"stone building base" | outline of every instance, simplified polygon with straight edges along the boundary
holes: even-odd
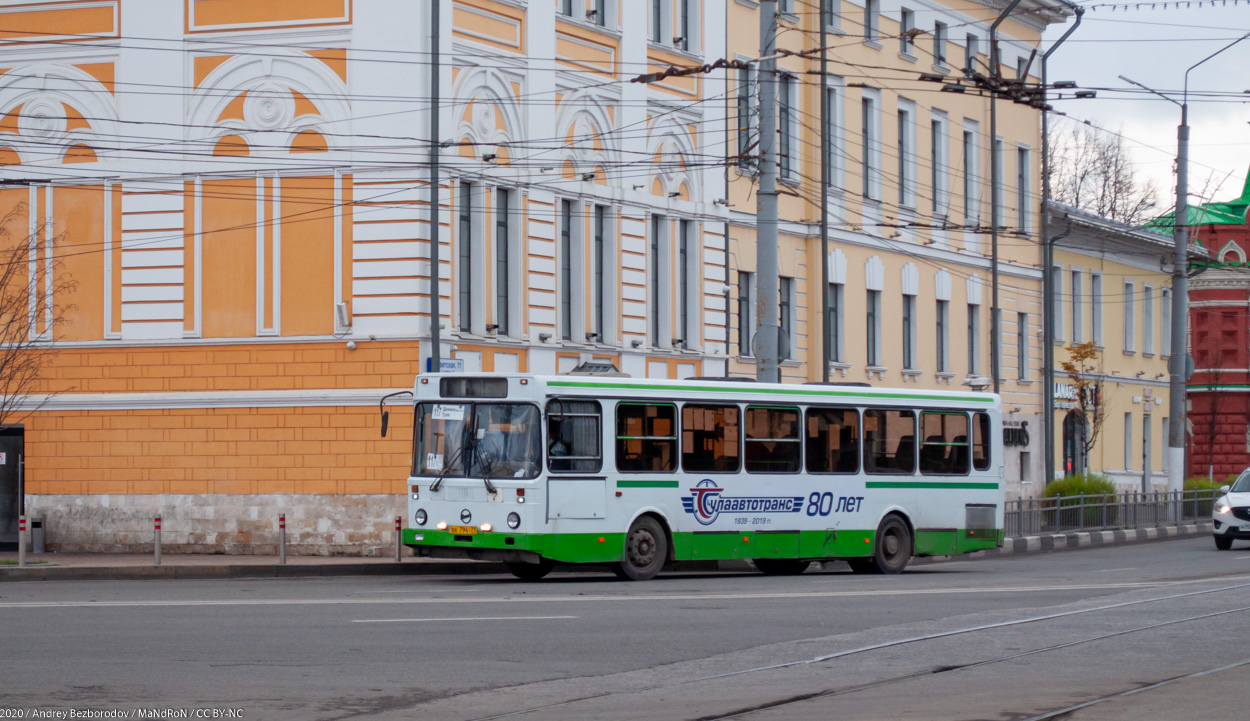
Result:
[[[279,514],[286,514],[287,554],[295,555],[387,556],[394,553],[395,518],[406,514],[406,499],[403,495],[225,494],[69,495],[27,495],[27,512],[30,517],[43,518],[47,550],[65,552],[152,553],[154,540],[154,517],[162,517],[162,551],[170,553],[199,553],[245,555],[278,555]]]

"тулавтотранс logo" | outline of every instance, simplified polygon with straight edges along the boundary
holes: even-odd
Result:
[[[710,479],[704,479],[689,491],[693,494],[682,498],[683,507],[686,512],[692,514],[701,525],[713,524],[721,513],[732,514],[751,514],[799,513],[802,508],[803,496],[755,497],[739,497],[722,495],[725,490]]]

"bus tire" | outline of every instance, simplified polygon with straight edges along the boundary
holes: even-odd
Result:
[[[897,574],[902,572],[910,560],[912,548],[911,534],[906,523],[898,515],[890,514],[883,520],[877,530],[874,552],[870,558],[852,560],[848,562],[854,573]]]
[[[623,554],[621,562],[613,566],[614,573],[621,578],[635,581],[648,580],[657,575],[667,560],[668,548],[667,538],[661,525],[651,516],[642,516],[634,521],[626,535]]]
[[[510,573],[522,581],[536,581],[542,579],[552,571],[555,565],[554,561],[544,558],[537,564],[521,562],[505,562],[505,566]]]
[[[752,561],[756,568],[765,575],[775,576],[788,575],[798,575],[804,573],[810,565],[810,561],[790,559],[777,559],[757,558]]]

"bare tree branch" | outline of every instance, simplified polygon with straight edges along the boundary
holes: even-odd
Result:
[[[1129,225],[1142,225],[1157,213],[1159,189],[1154,182],[1139,177],[1129,152],[1121,135],[1101,132],[1093,126],[1056,116],[1050,125],[1049,137],[1049,168],[1051,196],[1057,202]]]
[[[27,204],[20,204],[0,219],[0,425],[16,423],[42,407],[60,391],[43,388],[44,371],[55,352],[54,335],[73,308],[63,301],[77,286],[53,252],[64,236],[47,238],[44,223],[37,224],[33,233],[17,235],[14,231],[27,216]]]

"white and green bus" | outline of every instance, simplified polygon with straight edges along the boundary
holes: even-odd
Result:
[[[415,385],[414,460],[408,484],[409,508],[403,539],[419,556],[501,561],[520,579],[540,579],[558,563],[607,564],[623,579],[650,579],[669,562],[749,559],[765,574],[799,574],[813,561],[846,560],[855,572],[899,573],[913,556],[960,554],[1000,546],[1003,536],[1002,435],[1000,401],[994,394],[891,389],[827,384],[767,384],[720,379],[675,381],[586,376],[434,375],[419,376]]]

